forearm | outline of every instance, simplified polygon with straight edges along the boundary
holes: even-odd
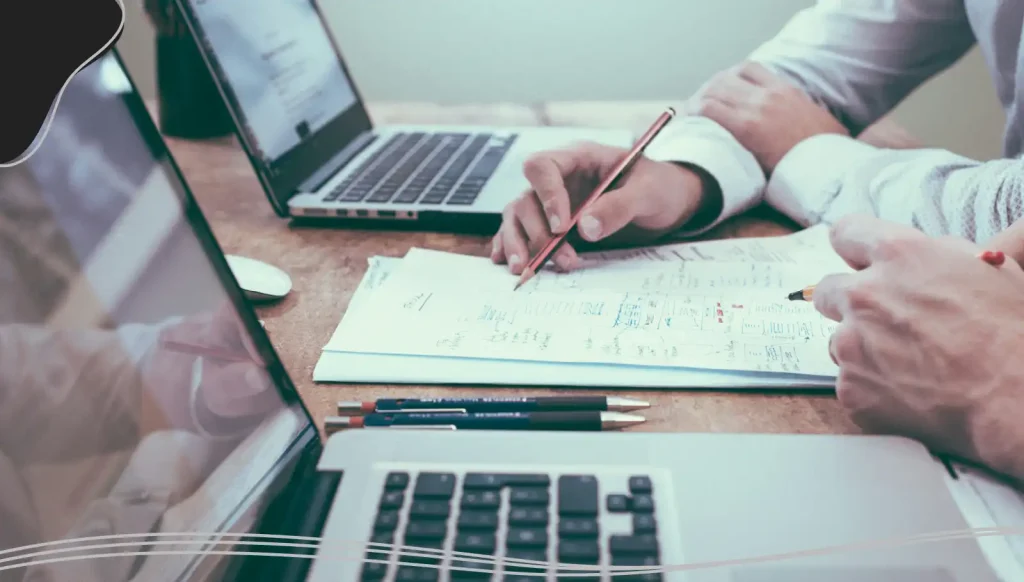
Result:
[[[146,325],[123,326],[117,330],[52,329],[36,325],[9,325],[0,328],[0,443],[21,443],[17,448],[26,453],[32,448],[36,457],[72,456],[84,451],[93,454],[131,445],[139,435],[143,403],[144,380],[141,369],[144,356],[155,343],[160,328]],[[48,443],[46,435],[57,433],[43,428],[62,425],[61,434],[79,434],[73,442]],[[15,457],[18,451],[9,451]]]
[[[888,112],[920,84],[957,61],[975,42],[961,0],[902,0],[898,2],[863,2],[855,0],[819,0],[815,5],[797,13],[778,35],[754,51],[750,57],[801,88],[818,103],[824,106],[855,135]]]
[[[646,155],[653,160],[687,165],[696,168],[706,184],[704,195],[716,197],[715,212],[702,213],[675,233],[674,237],[691,237],[705,232],[723,221],[760,203],[765,184],[765,176],[757,160],[726,130],[714,121],[701,117],[691,116],[677,118],[648,148]]]
[[[778,165],[765,190],[765,198],[768,203],[804,227],[821,222],[831,223],[848,214],[867,213],[890,221],[912,226],[930,235],[954,235],[982,244],[1021,217],[1024,206],[1024,162],[1012,158],[982,163],[939,149],[897,150],[880,149],[847,137],[824,135],[806,140],[791,151]]]

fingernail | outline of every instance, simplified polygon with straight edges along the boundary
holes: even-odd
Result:
[[[579,223],[580,230],[584,237],[592,241],[597,240],[600,236],[600,223],[597,219],[590,215],[582,217]]]
[[[515,254],[512,255],[508,257],[508,262],[510,266],[514,266],[520,264],[521,260],[519,256]]]
[[[549,221],[550,229],[555,233],[559,232],[561,226],[561,222],[558,216],[554,215],[549,215]]]

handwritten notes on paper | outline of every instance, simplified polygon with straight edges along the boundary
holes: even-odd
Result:
[[[589,257],[585,268],[566,275],[545,270],[518,291],[512,291],[517,278],[488,259],[413,249],[373,292],[352,305],[326,349],[350,352],[640,366],[665,366],[804,374],[830,376],[837,372],[827,353],[827,341],[835,325],[817,314],[810,304],[785,301],[785,294],[822,276],[804,262],[796,264],[784,260],[736,262],[655,259],[644,261]]]

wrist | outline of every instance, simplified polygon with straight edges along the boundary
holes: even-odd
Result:
[[[1012,373],[1009,377],[1003,378],[995,388],[983,400],[979,400],[975,409],[970,412],[968,421],[972,446],[979,460],[991,469],[1024,483],[1024,456],[1021,452],[1024,447],[1024,423],[1020,422],[1024,415],[1024,374]]]
[[[683,221],[680,227],[686,230],[701,230],[713,223],[722,213],[724,205],[722,190],[717,180],[708,172],[697,165],[684,162],[671,162],[686,174],[689,184],[682,192],[699,192],[696,205]]]

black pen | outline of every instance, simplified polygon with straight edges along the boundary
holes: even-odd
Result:
[[[589,411],[626,412],[649,408],[650,404],[644,401],[622,397],[588,396],[558,396],[554,397],[492,397],[470,398],[421,398],[379,399],[375,401],[339,401],[337,407],[339,415],[346,414],[415,412],[453,412],[458,413],[491,412]]]
[[[392,413],[374,413],[363,416],[344,416],[328,417],[325,422],[325,432],[331,433],[347,429],[370,428],[388,428],[466,430],[532,430],[555,431],[593,431],[614,430],[636,425],[645,421],[645,417],[617,412],[589,411],[557,411],[553,412],[495,412],[473,413],[434,413],[414,412]]]

